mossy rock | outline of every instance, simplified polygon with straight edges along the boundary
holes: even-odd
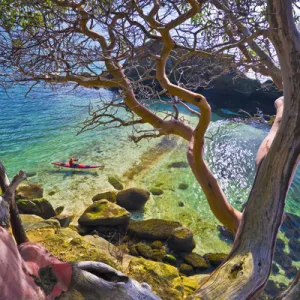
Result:
[[[60,224],[57,220],[53,219],[45,220],[44,219],[40,217],[35,215],[31,215],[21,214],[20,217],[25,231],[35,231],[39,229],[44,229],[51,228],[55,229],[60,228]]]
[[[133,258],[129,264],[128,275],[133,278],[140,282],[145,282],[149,284],[154,292],[163,300],[183,300],[183,289],[180,277],[179,276],[178,269],[170,265],[141,258]]]
[[[37,184],[29,184],[27,185],[22,185],[17,188],[16,195],[16,199],[26,199],[30,200],[43,197],[43,188],[41,185]]]
[[[188,277],[184,276],[182,278],[182,282],[184,289],[184,296],[186,297],[192,295],[199,287],[209,276],[210,275],[198,274],[197,275],[189,276]]]
[[[130,211],[133,210],[137,210],[143,207],[148,200],[150,196],[150,192],[144,189],[136,188],[129,188],[118,193],[116,197],[116,200],[117,204],[126,209]]]
[[[135,245],[135,247],[138,253],[145,258],[150,259],[152,257],[153,253],[153,251],[151,247],[147,245],[140,242]]]
[[[54,209],[48,200],[42,198],[42,199],[31,200],[21,199],[20,199],[16,201],[18,207],[22,212],[23,213],[30,214],[34,214],[43,218],[46,219],[56,216],[56,213]]]
[[[162,242],[158,240],[159,241],[156,241],[152,242],[151,247],[153,249],[162,249],[163,247],[163,243]]]
[[[186,263],[199,270],[206,270],[209,266],[209,265],[205,259],[201,256],[198,254],[194,253],[191,253],[183,255],[183,258]]]
[[[177,260],[175,256],[170,254],[166,254],[163,259],[163,262],[170,264],[174,266],[176,266],[176,262]]]
[[[124,187],[121,181],[115,176],[109,176],[108,178],[108,182],[117,190],[123,190],[124,188]]]
[[[99,226],[103,225],[106,226],[127,225],[131,216],[129,212],[123,208],[117,205],[106,200],[97,201],[86,209],[79,219],[78,222],[80,225],[89,227],[93,226]]]
[[[154,241],[155,240],[167,240],[171,235],[174,229],[182,226],[179,222],[171,221],[160,219],[150,219],[148,220],[142,220],[140,221],[130,220],[127,230],[130,235],[137,238],[150,240]]]
[[[180,207],[184,207],[184,202],[180,201],[178,203],[179,208]]]
[[[168,241],[168,244],[171,249],[178,252],[191,252],[195,247],[195,242],[193,236],[193,232],[188,228],[184,227],[180,227],[175,229],[174,229]]]
[[[162,262],[166,254],[166,253],[165,249],[153,249],[153,251],[152,260]]]
[[[140,255],[135,246],[136,245],[133,245],[128,248],[129,250],[129,254],[133,256],[140,256]]]
[[[194,273],[193,268],[192,266],[184,263],[183,263],[181,264],[180,264],[179,268],[179,272],[184,275],[189,276],[193,274]]]
[[[161,189],[156,187],[151,189],[150,188],[150,192],[153,196],[154,195],[158,196],[163,194],[165,192]]]
[[[100,193],[96,195],[92,198],[92,200],[93,202],[105,199],[113,203],[117,202],[116,201],[116,197],[117,193],[116,191],[109,191],[107,192]]]
[[[50,196],[52,196],[56,194],[56,191],[51,191],[47,194]]]
[[[204,259],[209,262],[212,266],[217,267],[224,261],[227,256],[227,254],[223,253],[209,253],[204,255]]]
[[[113,261],[112,257],[107,249],[101,249],[97,248],[92,244],[88,242],[83,238],[75,231],[69,228],[65,228],[54,231],[50,229],[41,229],[33,231],[28,232],[28,238],[33,242],[38,242],[43,246],[52,254],[58,258],[64,261],[72,262],[87,261],[96,261],[105,263],[115,268],[119,268]]]
[[[181,183],[178,185],[178,189],[184,190],[188,188],[189,186],[189,185],[185,183]]]

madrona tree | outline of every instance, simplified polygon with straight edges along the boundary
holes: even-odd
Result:
[[[201,299],[248,299],[257,297],[263,289],[269,276],[277,234],[282,220],[286,195],[298,162],[300,150],[300,96],[299,92],[300,50],[300,37],[295,23],[297,7],[296,1],[288,0],[209,0],[166,1],[154,0],[107,1],[89,0],[53,0],[15,1],[7,0],[1,2],[1,34],[0,55],[2,86],[7,87],[13,84],[30,84],[69,85],[93,88],[113,88],[121,91],[121,100],[104,100],[98,108],[91,112],[91,118],[84,124],[83,131],[98,126],[133,126],[144,123],[151,124],[152,132],[137,132],[136,141],[142,138],[173,134],[179,136],[188,141],[187,158],[194,175],[199,183],[216,218],[236,234],[234,245],[226,260],[195,293],[192,298]],[[276,119],[269,134],[259,149],[256,162],[257,173],[245,210],[241,213],[230,205],[217,180],[204,160],[205,134],[210,122],[211,109],[204,96],[196,92],[198,86],[202,86],[223,70],[234,70],[238,73],[248,71],[271,77],[278,88],[283,90],[284,97],[277,100],[275,104],[277,111]],[[171,111],[164,119],[149,108],[147,99],[158,98],[165,93],[168,97]],[[199,118],[197,126],[193,128],[185,122],[177,109],[182,104]],[[122,118],[116,113],[120,108],[128,111],[127,118]],[[187,103],[196,106],[198,110],[193,110]]]

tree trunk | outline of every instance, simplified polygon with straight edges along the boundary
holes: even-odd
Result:
[[[283,81],[285,102],[281,125],[267,155],[260,166],[255,179],[232,250],[226,260],[195,293],[191,298],[196,299],[255,299],[263,289],[269,277],[274,250],[278,231],[281,224],[285,201],[291,179],[298,162],[298,157],[300,153],[300,95],[299,90],[300,86],[300,57],[299,53],[300,45],[299,36],[293,20],[291,0],[268,0],[269,23],[271,28],[272,36],[281,65]]]

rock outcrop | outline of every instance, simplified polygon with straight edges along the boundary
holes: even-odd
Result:
[[[105,226],[127,225],[130,219],[131,215],[128,211],[121,207],[117,205],[106,200],[97,201],[86,209],[79,219],[78,222],[80,225],[90,227]]]

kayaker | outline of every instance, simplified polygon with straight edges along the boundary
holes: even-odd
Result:
[[[71,168],[74,164],[74,162],[78,161],[78,159],[74,158],[71,157],[69,160],[69,164]]]

